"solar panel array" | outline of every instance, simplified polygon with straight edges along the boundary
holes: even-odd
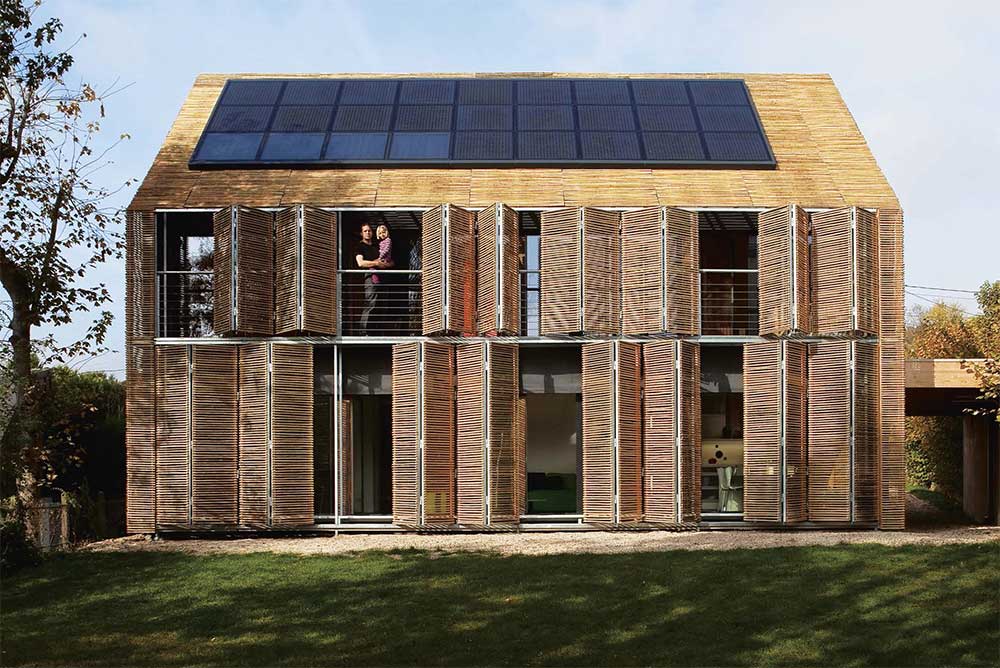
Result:
[[[545,79],[485,78],[481,79],[236,79],[227,82],[191,159],[191,166],[366,164],[644,164],[658,165],[775,166],[774,157],[744,82],[736,79],[687,80],[669,79]]]

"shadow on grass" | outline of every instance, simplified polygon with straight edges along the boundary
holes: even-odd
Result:
[[[61,556],[4,582],[2,618],[3,664],[146,665],[609,665],[996,665],[1000,659],[1000,545],[890,548],[871,546],[607,555],[499,556],[482,554],[370,553],[354,556],[125,554],[85,553]]]

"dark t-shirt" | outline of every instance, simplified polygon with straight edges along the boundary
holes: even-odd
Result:
[[[359,253],[365,261],[373,261],[379,259],[379,246],[374,243],[371,244],[359,243],[358,255]],[[380,278],[378,275],[373,273],[365,276],[366,279],[371,278],[374,283],[380,283]]]

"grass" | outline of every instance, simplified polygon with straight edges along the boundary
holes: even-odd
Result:
[[[525,665],[789,665],[820,666],[997,665],[1000,661],[1000,546],[994,544],[892,548],[872,545],[607,555],[512,556],[410,552],[308,557],[270,554],[194,556],[175,553],[77,553],[54,557],[38,567],[22,571],[2,583],[2,665]]]
[[[963,513],[961,502],[940,492],[917,486],[908,486],[907,491],[917,498],[929,504],[939,511],[949,516],[960,517]]]

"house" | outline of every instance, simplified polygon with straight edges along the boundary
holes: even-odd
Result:
[[[200,75],[130,206],[127,221],[127,514],[129,532],[292,529],[399,530],[670,528],[704,525],[904,528],[904,413],[902,211],[832,80],[826,75],[769,74],[635,75],[562,74]]]

